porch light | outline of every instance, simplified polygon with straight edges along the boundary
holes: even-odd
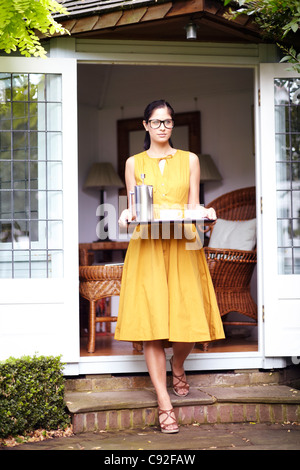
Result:
[[[198,26],[194,23],[191,21],[185,26],[186,34],[186,39],[190,40],[194,40],[197,39],[197,32]]]
[[[200,203],[204,205],[204,182],[207,182],[218,181],[222,180],[222,177],[213,160],[211,156],[207,154],[198,154],[198,156],[200,163],[201,176],[200,179]]]

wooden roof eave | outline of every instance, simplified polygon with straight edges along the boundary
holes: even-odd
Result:
[[[100,39],[106,31],[112,33],[112,31],[126,34],[126,28],[131,27],[131,38],[135,40],[134,31],[141,32],[146,23],[151,22],[157,27],[162,23],[182,20],[188,22],[191,18],[197,23],[211,27],[225,35],[228,34],[237,40],[244,41],[261,42],[261,33],[257,27],[248,16],[242,15],[234,20],[227,20],[223,15],[229,9],[223,6],[218,0],[187,0],[185,1],[169,1],[161,3],[151,4],[147,4],[129,9],[117,9],[113,11],[107,11],[100,14],[66,19],[60,22],[73,36],[88,37],[92,35],[96,39],[98,32]],[[157,33],[154,37],[157,39]]]

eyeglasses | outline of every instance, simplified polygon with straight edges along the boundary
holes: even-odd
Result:
[[[160,128],[161,124],[163,123],[165,128],[170,129],[172,129],[174,126],[174,122],[172,119],[168,119],[164,120],[152,119],[154,120],[149,120],[150,126],[152,129],[156,129]]]

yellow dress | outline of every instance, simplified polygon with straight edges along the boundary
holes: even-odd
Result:
[[[195,227],[190,225],[194,239],[190,238],[191,234],[182,230],[183,236],[174,235],[174,229],[170,231],[170,237],[166,239],[162,234],[151,238],[151,230],[146,226],[138,226],[130,241],[124,263],[120,296],[118,318],[114,339],[128,341],[142,341],[163,339],[173,342],[202,342],[224,338],[224,332],[213,286],[202,247],[195,249],[191,244],[197,241],[198,237]],[[159,159],[151,158],[145,151],[134,156],[134,163],[136,183],[142,185],[141,174],[145,174],[145,184],[153,185],[153,203],[161,207],[171,207],[177,203],[183,208],[188,202],[190,173],[189,164],[189,152],[178,150],[173,156],[166,157],[165,167],[162,174],[159,165]],[[141,236],[143,230],[147,230],[149,237]]]

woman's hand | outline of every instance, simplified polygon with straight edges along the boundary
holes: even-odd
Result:
[[[204,217],[205,217],[211,220],[215,220],[217,219],[216,212],[214,208],[203,208],[204,210]]]
[[[131,212],[129,209],[124,209],[121,214],[118,222],[120,227],[124,227],[123,228],[127,227],[128,222],[131,222],[132,219]]]

